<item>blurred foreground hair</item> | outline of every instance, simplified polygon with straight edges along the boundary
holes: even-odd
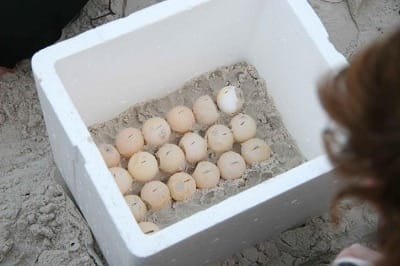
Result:
[[[319,84],[319,96],[323,106],[337,127],[333,129],[325,129],[323,136],[326,150],[332,163],[336,166],[340,177],[346,181],[346,185],[337,195],[332,206],[337,206],[338,202],[345,197],[356,197],[370,203],[378,210],[381,219],[378,233],[379,239],[379,249],[383,254],[383,258],[378,265],[385,266],[400,266],[400,29],[393,34],[384,40],[375,43],[354,57],[349,66],[333,77],[327,78]]]

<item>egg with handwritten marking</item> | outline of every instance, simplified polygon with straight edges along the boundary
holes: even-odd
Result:
[[[186,200],[192,197],[196,190],[196,185],[195,181],[192,176],[184,172],[178,172],[180,173],[176,173],[170,177],[167,184],[171,194],[172,198],[177,201],[181,201]]]
[[[149,119],[143,124],[143,126],[142,130],[144,138],[147,144],[151,146],[156,147],[160,146],[168,141],[170,137],[171,131],[170,127],[166,120],[162,118],[158,117],[153,117]]]
[[[268,145],[264,140],[256,138],[253,138],[248,140],[241,145],[241,153],[243,157],[248,164],[257,163],[264,161],[270,158],[271,152],[271,151]]]
[[[217,107],[212,98],[208,95],[204,95],[200,97],[196,99],[196,100],[193,104],[193,112],[195,116],[197,122],[201,124],[206,126],[210,125],[214,123],[218,120],[219,116],[219,111],[218,113]]]
[[[146,215],[147,209],[146,205],[145,204],[139,196],[135,195],[128,195],[124,197],[124,198],[134,217],[137,222],[139,222],[143,221]]]
[[[192,130],[193,127],[195,123],[195,118],[193,113],[191,109],[185,106],[181,105],[180,106],[176,106],[171,109],[167,114],[166,117],[167,121],[171,128],[173,130],[179,133],[184,133]]]
[[[257,126],[255,120],[250,116],[246,114],[240,113],[232,118],[230,124],[233,134],[235,141],[240,142],[240,143],[252,138],[254,138],[256,135]]]
[[[185,155],[181,148],[178,146],[174,144],[167,143],[163,145],[162,145],[155,155],[159,158],[160,169],[164,172],[169,173],[173,173],[184,170],[186,165]]]
[[[113,146],[109,144],[100,144],[98,147],[99,150],[102,156],[104,161],[106,164],[108,168],[118,166],[120,161],[120,155],[116,148]]]
[[[220,157],[217,162],[218,168],[220,169],[221,177],[225,179],[236,179],[241,177],[244,173],[246,169],[246,164],[244,160],[241,155],[237,153],[232,151],[228,151],[228,152],[223,153]]]
[[[115,144],[119,152],[122,156],[126,158],[130,158],[133,154],[139,151],[143,148],[144,144],[144,139],[142,134],[140,130],[136,128],[128,127],[130,128],[121,129],[123,130],[119,131],[117,135],[116,134]]]
[[[182,137],[179,143],[179,145],[183,150],[185,154],[186,160],[190,163],[195,163],[203,159],[207,156],[207,144],[206,140],[199,135],[195,133],[191,132],[188,132]]]
[[[151,154],[147,152],[138,152],[133,155],[129,160],[128,165],[128,169],[129,173],[133,176],[134,179],[140,182],[145,182],[150,180],[154,178],[157,174],[159,170],[158,165],[158,163],[155,157]]]
[[[127,172],[124,168],[118,167],[113,167],[109,169],[109,170],[113,177],[118,187],[122,194],[125,194],[130,188],[133,182],[132,176],[130,175],[128,171]]]
[[[214,164],[210,162],[206,161],[202,161],[197,164],[197,165],[192,175],[195,180],[196,184],[197,187],[202,189],[215,187],[219,183],[220,177],[220,172],[218,167]]]
[[[169,189],[167,185],[160,181],[151,181],[147,183],[142,187],[140,195],[143,201],[148,204],[151,209],[153,210],[157,210],[161,209],[166,206],[171,202],[171,197]]]
[[[208,129],[206,133],[206,137],[207,143],[209,148],[218,153],[226,151],[231,150],[234,142],[234,138],[232,133],[230,129],[224,125],[218,124],[212,126]]]

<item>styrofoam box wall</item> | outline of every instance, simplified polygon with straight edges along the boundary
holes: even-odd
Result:
[[[205,264],[301,223],[307,218],[325,211],[335,186],[331,167],[323,153],[320,136],[326,120],[316,97],[316,82],[324,72],[345,64],[344,58],[333,48],[321,23],[305,0],[169,0],[161,3],[42,50],[34,56],[32,65],[55,160],[63,177],[90,226],[108,262],[112,265],[188,265]],[[186,81],[200,74],[243,59],[254,65],[265,80],[288,129],[309,161],[304,164],[223,201],[151,235],[142,234],[105,165],[87,129],[91,124],[108,120],[135,103],[163,96],[182,85]]]

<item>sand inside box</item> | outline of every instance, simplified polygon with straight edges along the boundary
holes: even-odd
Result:
[[[259,75],[255,67],[244,62],[240,62],[232,65],[220,67],[213,71],[206,73],[187,82],[179,89],[161,98],[134,105],[123,112],[113,119],[90,127],[91,134],[97,144],[104,143],[114,144],[117,132],[126,127],[132,127],[141,128],[143,123],[148,119],[154,116],[165,117],[168,110],[177,105],[185,105],[191,108],[194,101],[200,96],[207,94],[215,98],[218,91],[224,86],[231,85],[240,87],[244,93],[245,103],[242,112],[249,115],[257,121],[257,137],[265,140],[272,150],[272,154],[269,160],[248,167],[245,173],[241,178],[234,180],[226,180],[222,179],[217,187],[209,189],[198,189],[190,200],[179,202],[173,202],[172,205],[157,211],[148,211],[147,220],[155,223],[162,228],[178,221],[225,199],[237,193],[286,171],[304,162],[305,158],[301,153],[295,142],[285,127],[279,113],[274,104],[272,98],[268,93],[266,83]],[[128,194],[140,194],[140,190],[143,185],[135,181]],[[217,123],[228,125],[232,117],[222,113]],[[169,142],[177,144],[182,134],[173,133]],[[204,136],[206,128],[196,124],[194,131]],[[217,157],[215,153],[208,151],[208,161],[216,162]],[[167,181],[169,176],[161,172],[155,179]],[[192,174],[195,165],[188,165],[186,172]],[[233,149],[240,153],[240,144],[235,143]],[[123,159],[120,164],[126,169],[127,160]],[[154,154],[155,150],[145,146],[145,150]]]

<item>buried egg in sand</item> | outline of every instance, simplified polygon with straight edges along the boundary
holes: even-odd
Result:
[[[155,232],[159,231],[159,227],[155,224],[151,222],[141,222],[138,224],[144,234],[151,234]]]
[[[108,168],[118,166],[120,161],[120,155],[116,148],[113,146],[109,144],[100,144],[98,147],[99,150]]]
[[[118,187],[122,194],[125,194],[130,188],[133,182],[132,176],[130,175],[128,171],[123,168],[119,167],[113,167],[109,169],[109,170],[113,177]]]
[[[147,208],[145,204],[138,195],[128,195],[124,197],[124,198],[134,217],[137,222],[140,222],[144,220],[147,210]]]

